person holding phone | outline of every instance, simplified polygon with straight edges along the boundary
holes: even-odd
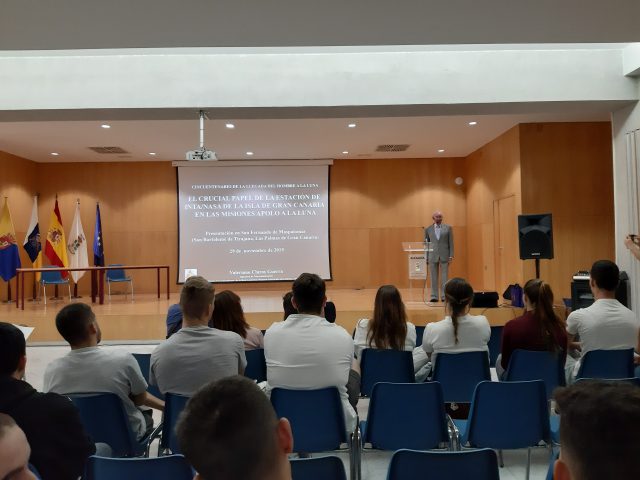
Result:
[[[629,234],[624,241],[625,247],[640,261],[640,237],[635,234]]]

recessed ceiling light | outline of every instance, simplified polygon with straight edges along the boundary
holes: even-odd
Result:
[[[226,128],[230,129],[234,129],[235,127],[236,126],[232,123],[227,123],[225,124]]]
[[[438,149],[438,153],[443,153],[446,151],[443,149]]]
[[[255,155],[253,154],[255,153],[251,151],[247,151],[246,154],[246,155],[251,156]]]
[[[156,154],[156,152],[149,152],[150,157],[151,156],[155,156]]]
[[[56,152],[51,152],[50,155],[55,156],[59,156],[60,154]]]
[[[103,124],[102,123],[101,128],[107,129],[111,128],[111,126],[107,124]]]
[[[349,123],[348,126],[350,128],[354,128],[356,127],[356,123]]]
[[[342,151],[342,154],[346,155],[350,153],[349,152],[345,150],[346,151]]]
[[[472,121],[468,122],[469,127],[470,126],[474,126],[477,125],[477,121]]]

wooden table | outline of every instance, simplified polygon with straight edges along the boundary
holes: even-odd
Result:
[[[100,305],[104,304],[104,281],[105,271],[110,270],[132,270],[155,269],[157,272],[157,298],[160,298],[160,270],[166,269],[167,300],[170,296],[170,265],[119,265],[117,266],[92,266],[77,268],[54,267],[48,268],[20,268],[16,270],[16,307],[24,310],[25,296],[24,278],[26,273],[36,273],[56,271],[61,272],[84,271],[89,271],[91,275],[91,293],[92,303],[96,303],[96,296]]]

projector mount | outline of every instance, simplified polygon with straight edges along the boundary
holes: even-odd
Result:
[[[215,152],[210,150],[207,150],[204,145],[204,122],[206,114],[203,110],[199,110],[199,115],[200,125],[199,129],[200,139],[200,144],[199,148],[191,151],[186,152],[186,160],[217,160]]]

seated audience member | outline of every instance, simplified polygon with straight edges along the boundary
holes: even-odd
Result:
[[[324,316],[326,320],[330,323],[335,323],[337,316],[336,308],[334,302],[330,301],[325,302],[324,312]]]
[[[292,303],[293,292],[289,291],[283,295],[283,310],[284,314],[283,316],[283,320],[287,319],[289,315],[293,314],[298,313]]]
[[[408,321],[404,304],[400,293],[394,285],[383,285],[378,290],[375,298],[373,315],[371,319],[362,319],[357,322],[354,336],[355,352],[356,357],[360,358],[363,349],[369,348],[403,350],[412,351],[416,342],[416,330],[414,325]]]
[[[485,316],[480,315],[474,316],[469,314],[470,306],[473,299],[473,288],[464,278],[452,278],[444,286],[445,300],[445,309],[446,317],[440,321],[427,324],[424,332],[422,347],[428,356],[432,364],[435,365],[438,353],[458,353],[474,351],[488,351],[488,343],[491,333],[490,326]]]
[[[94,444],[87,436],[81,423],[77,410],[67,398],[54,393],[39,393],[23,380],[26,368],[26,343],[23,333],[13,325],[0,321],[0,412],[11,416],[25,433],[32,449],[30,461],[47,480],[68,480],[77,479],[82,473],[86,459],[95,452]],[[0,454],[4,453],[4,447],[0,447]],[[0,478],[7,478],[0,473]]]
[[[616,264],[608,260],[599,260],[594,263],[590,272],[590,287],[595,300],[591,306],[574,311],[567,318],[568,347],[581,351],[582,356],[593,350],[612,350],[634,348],[637,344],[640,325],[633,312],[619,302],[615,297],[615,292],[619,282],[619,270]],[[578,371],[580,362],[575,360],[572,356],[568,356],[566,364],[567,383],[571,383]],[[576,336],[579,336],[580,343],[574,341]],[[575,356],[580,357],[580,353],[574,352]]]
[[[286,321],[274,323],[265,333],[265,353],[269,388],[277,387],[304,390],[319,389],[332,386],[337,387],[342,398],[346,426],[349,433],[355,429],[356,421],[356,413],[349,401],[347,386],[353,361],[353,339],[341,326],[327,322],[323,315],[323,307],[326,300],[324,280],[315,274],[303,273],[293,282],[293,305],[299,313],[289,315]]]
[[[154,430],[151,409],[140,410],[139,405],[163,410],[164,402],[146,392],[147,384],[137,362],[131,353],[119,350],[102,348],[98,346],[101,340],[101,331],[91,307],[82,303],[73,303],[61,308],[56,317],[56,326],[59,333],[71,345],[71,351],[65,356],[55,360],[48,365],[44,375],[44,390],[64,395],[91,392],[115,393],[122,401],[133,432],[139,441]]]
[[[579,382],[566,388],[560,388],[555,392],[556,409],[560,414],[560,455],[554,466],[554,480],[640,479],[640,438],[637,433],[640,422],[640,387],[624,382],[608,382],[588,380]]]
[[[250,350],[263,348],[264,344],[262,331],[249,325],[245,318],[241,303],[240,297],[232,291],[226,290],[215,295],[214,306],[210,324],[214,328],[221,330],[234,332],[238,334],[243,338],[245,350]]]
[[[163,342],[152,352],[150,362],[150,383],[157,385],[161,392],[191,396],[200,388],[211,381],[234,375],[243,374],[246,364],[243,338],[236,333],[209,327],[209,322],[211,318],[215,293],[213,285],[201,276],[190,276],[184,284],[180,296],[180,304],[183,315],[183,328]]]
[[[272,405],[259,387],[249,379],[237,376],[227,378],[211,383],[200,389],[188,403],[179,420],[176,430],[182,453],[197,472],[195,480],[291,480],[291,471],[288,456],[292,451],[293,445],[292,430],[286,418],[278,419]]]
[[[0,413],[0,479],[7,480],[31,480],[36,478],[34,474],[29,470],[29,459],[31,455],[30,446],[24,433],[21,429],[11,417],[5,414]]]
[[[505,326],[502,334],[501,353],[496,364],[496,370],[500,378],[508,366],[513,351],[517,349],[555,352],[561,355],[563,366],[566,357],[567,347],[567,337],[564,323],[558,316],[553,308],[553,294],[550,285],[538,279],[531,279],[524,286],[524,294],[525,314],[508,322]]]
[[[166,338],[168,338],[182,328],[182,311],[179,304],[174,304],[169,307],[167,314],[166,321],[167,331]]]

